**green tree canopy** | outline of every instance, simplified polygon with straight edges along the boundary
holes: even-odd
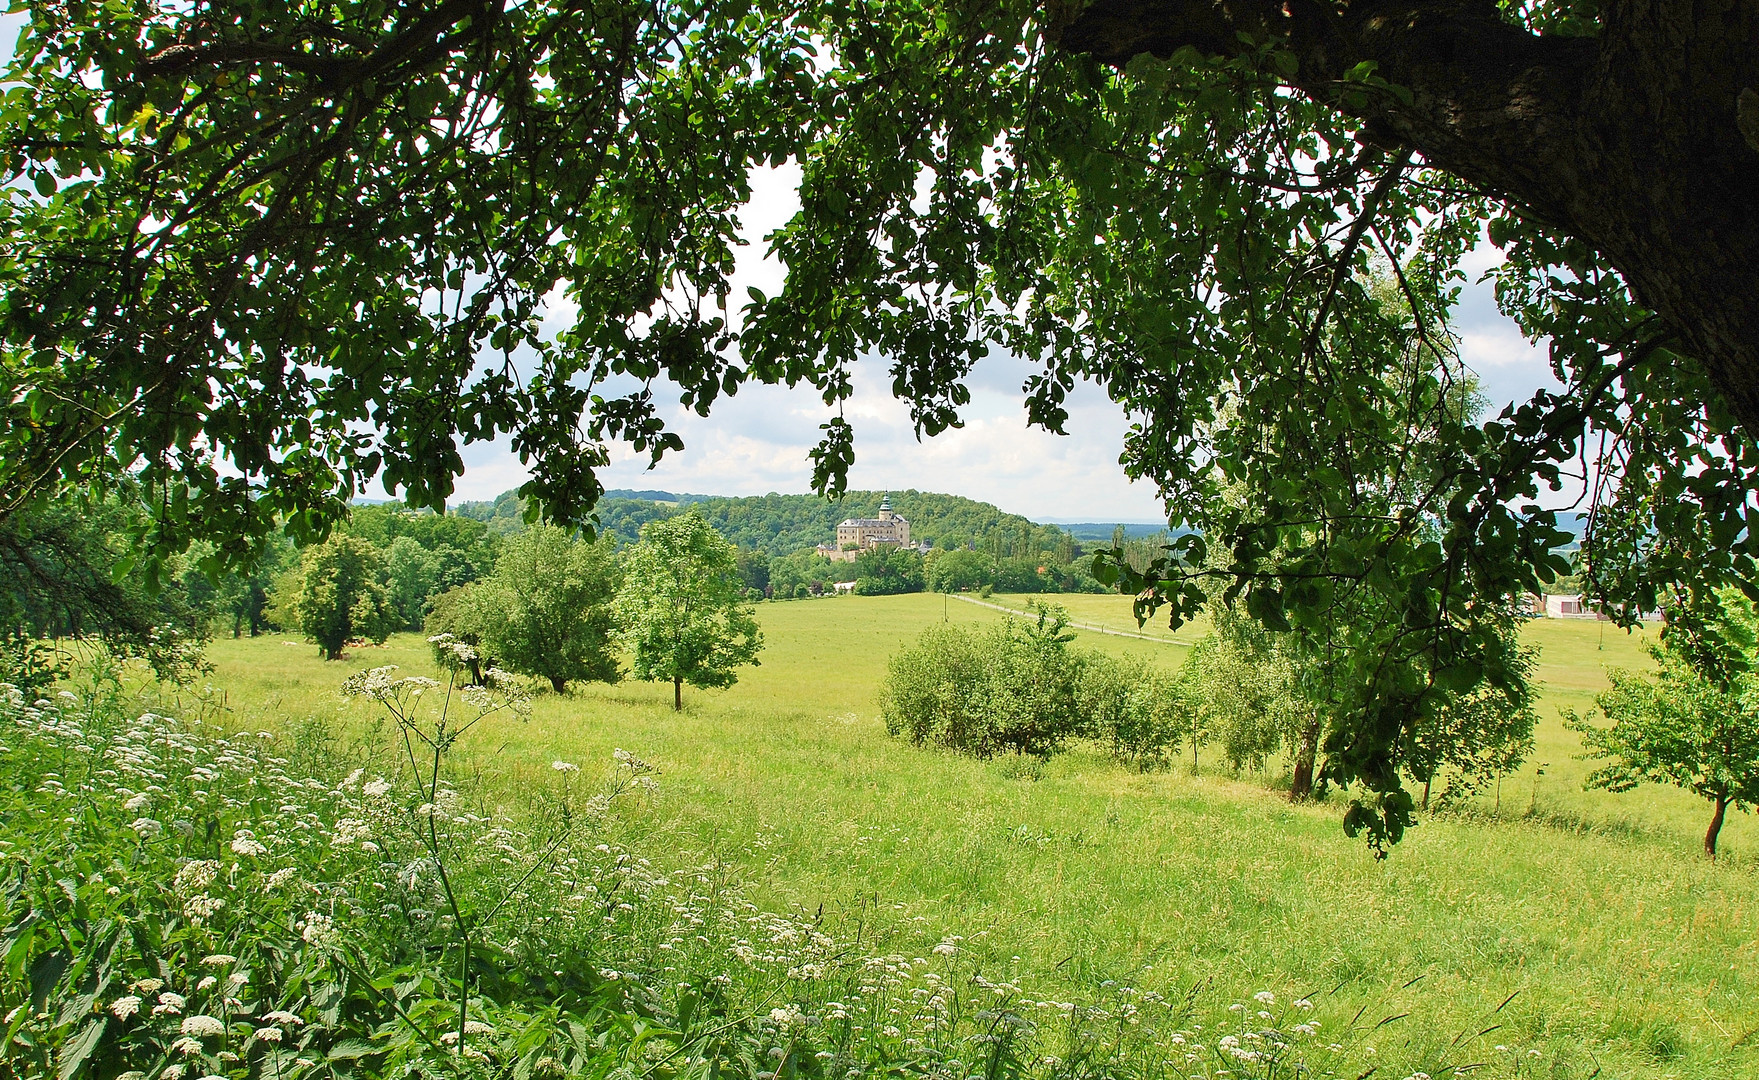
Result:
[[[480,648],[507,670],[547,679],[556,693],[563,693],[570,681],[617,682],[621,677],[611,605],[620,581],[613,539],[605,535],[592,543],[575,537],[566,529],[540,525],[505,541],[491,576],[471,587],[465,605],[476,612],[474,625],[468,617],[460,627],[480,634]]]
[[[222,0],[196,10],[121,0],[35,6],[6,77],[18,104],[0,116],[7,232],[0,268],[0,510],[132,472],[155,494],[154,551],[210,536],[225,559],[249,559],[272,528],[319,538],[371,481],[419,506],[442,507],[462,466],[461,445],[508,436],[533,476],[522,490],[531,512],[574,523],[590,514],[610,438],[657,457],[682,446],[659,416],[658,382],[699,413],[748,382],[806,384],[833,407],[853,393],[853,365],[877,354],[924,436],[958,423],[975,360],[1003,349],[1037,364],[1024,395],[1032,422],[1061,431],[1075,381],[1096,380],[1135,420],[1122,461],[1165,495],[1171,521],[1197,530],[1128,585],[1171,600],[1175,620],[1204,604],[1211,574],[1273,625],[1329,619],[1337,593],[1370,581],[1399,620],[1384,644],[1397,662],[1365,670],[1327,775],[1396,796],[1400,748],[1433,689],[1473,681],[1496,635],[1478,615],[1563,572],[1556,519],[1540,497],[1589,473],[1591,586],[1629,618],[1671,584],[1752,581],[1758,539],[1746,527],[1759,464],[1759,207],[1747,196],[1759,161],[1759,0],[1734,0],[1711,19],[1683,0],[1501,4],[1136,0],[1065,4],[685,0],[635,7]],[[1560,385],[1489,419],[1433,409],[1451,378],[1444,322],[1468,250],[1485,236],[1501,250],[1497,300],[1529,336],[1548,338]],[[739,222],[754,167],[799,161],[801,210],[768,240],[788,276],[775,295],[730,296]],[[854,457],[854,431],[839,413],[812,454],[816,483],[839,493]],[[576,314],[556,337],[542,331],[543,298],[560,293]],[[1383,259],[1405,303],[1382,303],[1367,270]],[[1388,470],[1428,481],[1388,498]]]
[[[741,583],[735,549],[698,514],[692,511],[642,527],[641,540],[625,552],[623,582],[614,606],[636,679],[673,682],[675,709],[682,710],[682,685],[710,688],[732,686],[737,680],[737,667],[756,663],[763,639],[749,608],[740,602]]]

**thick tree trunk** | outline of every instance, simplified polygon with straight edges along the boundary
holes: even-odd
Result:
[[[674,683],[674,711],[681,711],[682,707],[682,698],[681,694],[682,682],[682,677],[675,677],[673,681]]]
[[[1714,800],[1714,809],[1712,818],[1704,838],[1704,848],[1706,856],[1712,860],[1717,858],[1717,844],[1720,831],[1724,823],[1727,805],[1729,801],[1726,796],[1718,795]]]
[[[1315,764],[1321,724],[1316,720],[1311,722],[1300,734],[1288,796],[1291,802],[1300,802],[1309,799],[1313,793]]]
[[[1539,36],[1504,21],[1490,0],[1332,0],[1101,0],[1068,6],[1071,16],[1056,32],[1063,47],[1120,67],[1143,52],[1165,57],[1186,44],[1215,55],[1250,50],[1240,38],[1285,39],[1300,64],[1289,84],[1320,101],[1336,103],[1336,90],[1359,63],[1373,62],[1376,75],[1412,92],[1408,103],[1390,94],[1371,94],[1352,113],[1362,122],[1364,137],[1391,150],[1415,151],[1425,162],[1507,200],[1535,219],[1593,245],[1619,269],[1641,303],[1655,310],[1706,371],[1749,434],[1759,432],[1759,203],[1759,0],[1607,0],[1600,34],[1594,37]]]
[[[1424,779],[1421,805],[1422,812],[1428,812],[1431,798],[1432,777]]]
[[[566,679],[550,675],[549,680],[555,693],[559,695],[566,693]]]

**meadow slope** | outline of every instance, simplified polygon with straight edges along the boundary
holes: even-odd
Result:
[[[1220,996],[1265,990],[1313,995],[1325,1024],[1407,1013],[1366,1038],[1461,1065],[1537,1050],[1522,1075],[1733,1078],[1759,1075],[1759,960],[1755,929],[1759,833],[1746,815],[1730,821],[1720,864],[1696,855],[1704,815],[1697,799],[1657,788],[1622,796],[1582,792],[1570,734],[1554,720],[1557,706],[1586,707],[1607,663],[1636,668],[1645,661],[1632,639],[1595,623],[1534,623],[1546,693],[1540,762],[1469,814],[1429,817],[1382,863],[1341,833],[1337,802],[1291,807],[1262,778],[1221,775],[1206,755],[1200,772],[1135,773],[1081,748],[1037,769],[1016,760],[979,762],[912,748],[885,735],[875,699],[888,655],[934,621],[982,623],[1005,617],[990,609],[923,594],[758,605],[768,645],[761,663],[728,692],[687,692],[685,712],[672,713],[669,686],[626,683],[537,696],[529,719],[506,719],[475,733],[466,755],[493,798],[513,808],[556,760],[594,762],[623,747],[661,767],[661,793],[634,824],[656,863],[721,858],[770,906],[819,911],[845,929],[875,922],[964,936],[987,964],[1047,993],[1080,994],[1112,979],[1174,992],[1205,981]],[[210,651],[234,721],[258,727],[310,715],[335,716],[356,733],[369,722],[364,705],[343,703],[333,689],[349,671],[387,663],[428,670],[426,643],[410,634],[325,665],[309,645],[279,638],[216,641]],[[1184,645],[1083,633],[1081,645],[1176,666]],[[1126,627],[1128,603],[1115,597],[1068,597],[1076,619]]]

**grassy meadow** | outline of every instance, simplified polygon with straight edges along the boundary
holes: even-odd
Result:
[[[923,594],[759,604],[767,649],[730,691],[686,691],[684,713],[671,711],[669,684],[584,685],[565,696],[537,694],[529,718],[494,719],[472,734],[463,760],[509,808],[551,777],[552,761],[599,762],[621,747],[660,767],[660,793],[632,824],[648,857],[663,866],[719,857],[771,908],[820,911],[845,934],[874,923],[962,937],[985,965],[1045,994],[1081,995],[1111,980],[1178,994],[1197,983],[1230,1000],[1262,990],[1313,999],[1319,1021],[1337,1031],[1359,1013],[1370,1021],[1362,1050],[1427,1044],[1457,1066],[1496,1061],[1523,1076],[1732,1078],[1759,1075],[1759,832],[1745,814],[1730,819],[1717,865],[1697,855],[1708,807],[1688,794],[1651,788],[1624,796],[1582,791],[1572,736],[1555,720],[1558,707],[1588,708],[1607,665],[1641,667],[1647,660],[1624,632],[1595,622],[1534,622],[1545,694],[1537,762],[1469,813],[1426,818],[1383,863],[1341,833],[1337,803],[1292,807],[1269,787],[1275,777],[1225,776],[1206,753],[1200,772],[1135,773],[1079,747],[1039,768],[1017,760],[981,762],[914,748],[885,734],[875,699],[888,656],[933,621],[981,623],[1005,617],[991,608]],[[349,672],[389,663],[420,673],[432,668],[425,641],[405,634],[326,665],[309,644],[282,637],[214,641],[210,651],[232,724],[262,728],[309,716],[332,716],[356,732],[370,721],[370,705],[344,703],[334,689]],[[1196,634],[1188,627],[1164,642],[1081,632],[1082,646],[1177,665]],[[1123,598],[1063,596],[1075,620],[1135,630]]]

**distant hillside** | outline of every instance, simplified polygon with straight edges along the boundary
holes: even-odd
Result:
[[[604,497],[643,501],[666,502],[684,505],[705,501],[717,497],[703,494],[674,493],[656,490],[609,489]]]
[[[719,531],[738,546],[783,555],[833,541],[837,524],[844,519],[876,516],[880,502],[889,497],[895,512],[910,521],[912,540],[928,540],[938,547],[972,546],[1010,556],[1055,551],[1067,543],[1067,534],[1056,526],[1039,525],[1022,516],[1006,513],[993,505],[958,496],[909,490],[900,492],[851,491],[835,503],[814,495],[772,495],[748,497],[720,497],[683,495],[660,491],[610,491],[599,501],[596,512],[601,528],[629,542],[637,539],[642,524],[674,515],[686,504],[705,516]],[[523,528],[518,496],[508,491],[492,502],[459,503],[457,513],[488,523],[492,532],[505,534]],[[1107,525],[1100,539],[1110,540],[1111,527]]]

